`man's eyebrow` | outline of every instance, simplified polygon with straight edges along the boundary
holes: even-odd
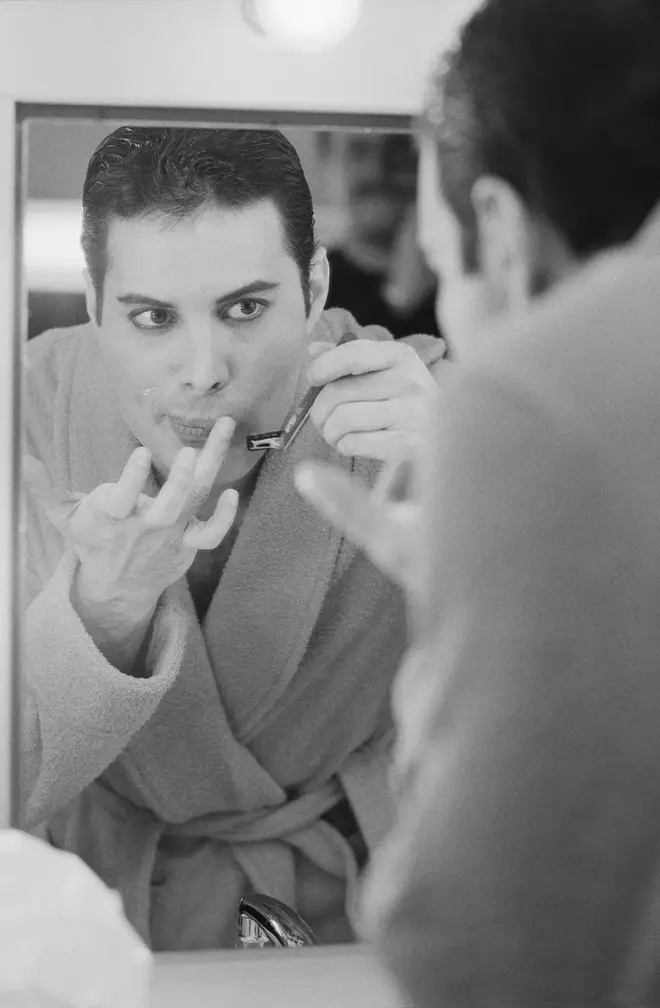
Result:
[[[258,292],[273,290],[279,288],[280,283],[261,280],[257,280],[221,295],[216,299],[216,303],[224,303],[236,300]],[[136,305],[147,305],[170,309],[174,309],[175,305],[150,296],[137,293],[129,293],[117,296],[117,301],[123,304]]]
[[[280,283],[261,280],[256,280],[249,284],[243,286],[227,293],[217,298],[215,303],[223,303],[237,300],[250,294],[274,290],[280,287]]]
[[[122,304],[135,305],[143,305],[145,304],[165,308],[174,308],[174,305],[150,296],[133,293],[117,296],[116,300]]]

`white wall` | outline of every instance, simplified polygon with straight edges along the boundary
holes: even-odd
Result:
[[[418,107],[426,72],[435,54],[446,44],[461,13],[474,7],[476,0],[365,0],[361,22],[349,38],[331,51],[317,56],[290,54],[255,34],[242,20],[237,0],[7,0],[0,4],[0,91],[35,101],[277,108],[410,113]]]

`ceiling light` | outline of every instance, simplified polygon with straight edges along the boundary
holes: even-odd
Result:
[[[270,39],[290,49],[302,52],[317,52],[331,48],[348,36],[358,23],[363,0],[243,0],[244,15],[251,26]]]

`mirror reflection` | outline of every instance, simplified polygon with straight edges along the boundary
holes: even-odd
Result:
[[[25,673],[22,764],[24,828],[81,857],[121,896],[130,922],[156,952],[356,941],[360,934],[352,908],[360,874],[390,824],[390,687],[404,651],[406,614],[402,593],[297,495],[291,474],[303,459],[339,464],[367,481],[413,437],[415,401],[442,349],[434,317],[435,286],[416,244],[414,209],[416,154],[409,135],[316,129],[210,128],[39,120],[29,123],[23,268],[29,300],[25,404]],[[255,451],[250,438],[296,430],[290,442]]]

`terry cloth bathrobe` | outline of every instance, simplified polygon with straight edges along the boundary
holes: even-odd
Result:
[[[123,674],[107,662],[85,630],[69,599],[77,558],[28,492],[26,525],[28,605],[26,614],[22,762],[26,822],[56,846],[78,854],[122,897],[129,920],[154,950],[219,948],[236,944],[239,899],[250,890],[282,899],[308,920],[320,941],[347,940],[357,866],[353,845],[323,817],[347,796],[369,850],[379,842],[390,825],[388,766],[390,733],[389,692],[405,646],[405,609],[401,593],[297,494],[291,474],[300,459],[313,459],[343,465],[371,481],[377,466],[339,457],[308,423],[290,452],[269,454],[262,466],[247,511],[207,614],[200,624],[185,577],[162,595],[156,611],[147,659],[147,679]],[[62,493],[89,492],[102,483],[116,481],[137,442],[121,419],[106,381],[92,325],[48,332],[28,343],[26,451],[43,462]],[[362,331],[346,311],[325,312],[312,338],[336,343],[347,327],[368,338],[390,338],[376,326]],[[429,365],[442,356],[442,343],[422,337],[416,345]],[[147,493],[158,493],[154,479]]]

